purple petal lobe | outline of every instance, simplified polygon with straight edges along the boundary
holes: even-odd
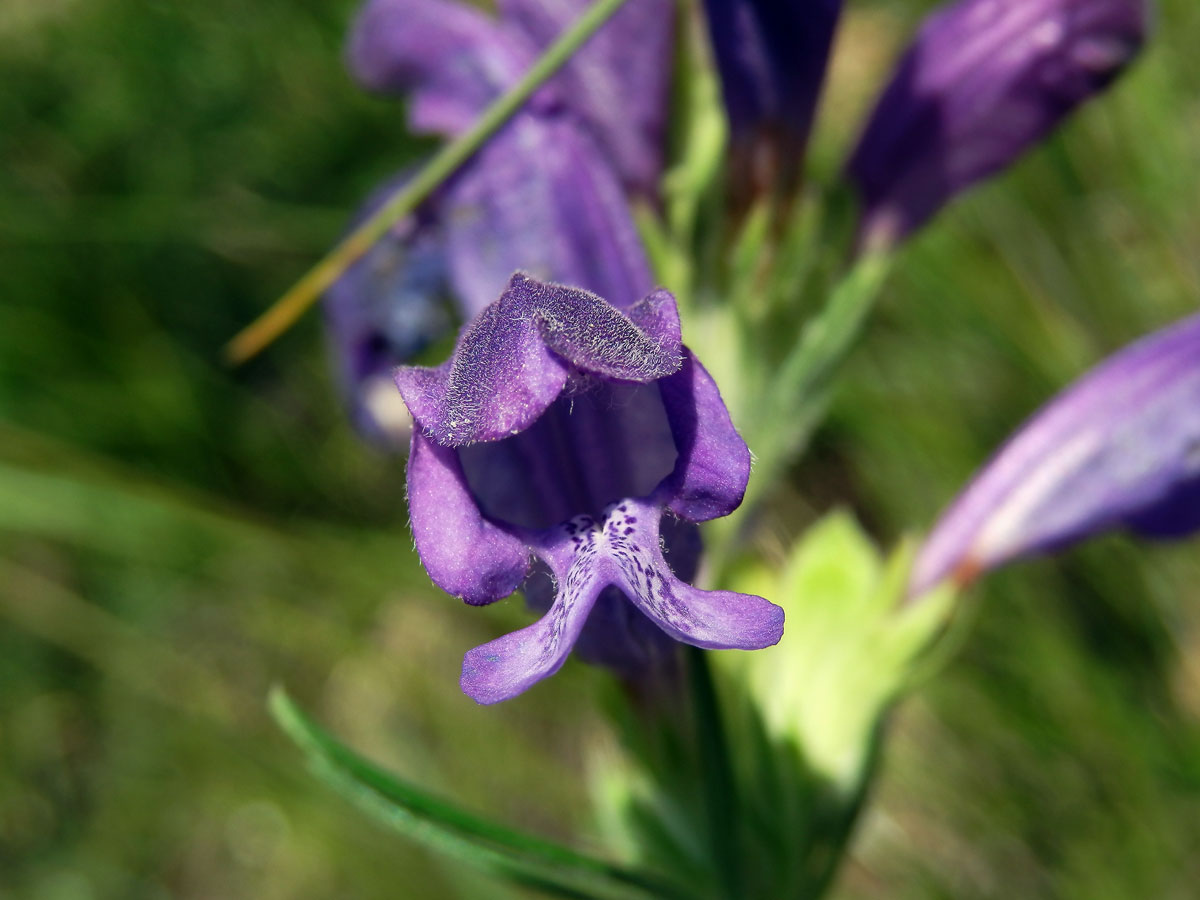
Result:
[[[652,330],[643,332],[631,319],[590,292],[539,282],[518,273],[498,300],[483,310],[464,331],[450,361],[435,369],[406,367],[395,370],[396,383],[416,422],[442,446],[461,446],[477,442],[501,440],[529,428],[563,390],[570,365],[583,372],[632,382],[651,382],[678,369],[681,360],[673,302],[665,292],[651,296],[639,314]]]
[[[478,10],[451,0],[370,0],[354,22],[347,50],[348,63],[355,76],[368,88],[382,92],[411,92],[410,123],[414,130],[454,135],[468,128],[488,104],[518,79],[532,60],[533,52],[526,42]]]
[[[530,313],[520,304],[505,303],[503,299],[485,309],[464,331],[450,361],[436,368],[402,367],[394,372],[398,389],[417,423],[433,440],[444,446],[460,446],[476,442],[499,440],[528,428],[561,392],[566,383],[569,367],[547,348]]]
[[[722,89],[731,131],[735,179],[749,180],[754,188],[764,188],[778,178],[785,187],[796,183],[825,73],[832,40],[841,9],[841,0],[705,0],[709,31],[722,82]]]
[[[616,570],[616,583],[642,612],[672,637],[689,644],[710,649],[759,649],[777,643],[782,635],[784,614],[781,608],[760,597],[725,591],[706,591],[695,588],[678,579],[663,559],[659,538],[660,508],[647,503],[627,500],[608,510],[603,527],[603,542]]]
[[[470,492],[455,450],[441,447],[414,430],[408,466],[408,490],[412,530],[419,555],[432,580],[442,589],[472,604],[485,604],[509,595],[519,587],[529,568],[529,552],[524,542],[483,517]]]
[[[681,327],[676,302],[673,295],[666,290],[658,289],[640,300],[628,309],[629,318],[659,349],[663,356],[674,361],[669,373],[679,369],[683,361],[683,350],[681,342]]]
[[[619,589],[610,586],[600,593],[575,644],[574,653],[580,659],[590,664],[603,665],[630,679],[670,677],[677,662],[678,643],[638,610]],[[697,526],[668,515],[663,518],[661,535],[665,557],[676,576],[687,582],[694,576],[702,547]],[[550,609],[557,588],[547,567],[537,566],[522,589],[530,609],[540,614]]]
[[[483,704],[511,698],[559,669],[581,632],[588,614],[605,588],[616,586],[645,615],[672,638],[701,647],[716,649],[757,649],[777,643],[783,633],[783,609],[759,597],[725,591],[701,591],[677,579],[663,557],[658,529],[662,508],[650,502],[627,499],[611,505],[599,520],[585,514],[533,537],[536,553],[547,563],[555,576],[558,593],[548,612],[533,625],[468,652],[464,660],[462,683],[464,691]]]
[[[1149,15],[1149,0],[963,0],[941,8],[927,19],[879,101],[847,169],[863,201],[862,241],[869,246],[894,244],[920,226],[955,194],[1012,163],[1080,104],[1107,86],[1136,54],[1145,37]]]
[[[542,336],[550,348],[580,370],[609,378],[646,383],[662,378],[678,370],[682,363],[679,322],[674,299],[667,291],[659,291],[637,304],[627,317],[595,294],[559,285],[539,285],[540,296],[534,301],[535,312]],[[522,285],[537,284],[526,279]]]
[[[942,517],[922,549],[912,576],[912,594],[920,593],[953,574],[962,580],[1013,558],[1056,548],[1109,528],[1125,525],[1155,536],[1178,536],[1200,525],[1200,318],[1196,315],[1121,350],[1054,399],[1019,430]]]
[[[715,382],[691,352],[685,350],[684,363],[680,371],[659,382],[664,405],[675,440],[678,456],[674,470],[659,489],[668,498],[667,505],[674,513],[690,521],[699,522],[727,515],[740,505],[749,479],[751,460],[748,448],[734,427]]]
[[[469,651],[464,658],[460,684],[464,692],[481,704],[492,704],[518,695],[540,680],[556,672],[566,660],[603,586],[597,583],[602,574],[584,565],[572,570],[549,610],[538,622]]]

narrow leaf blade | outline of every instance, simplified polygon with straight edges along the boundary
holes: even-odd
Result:
[[[269,707],[277,723],[302,750],[315,772],[338,792],[389,827],[448,856],[550,894],[582,900],[642,900],[681,897],[678,891],[655,876],[623,868],[470,813],[404,782],[353,752],[314,723],[279,686],[271,691]]]

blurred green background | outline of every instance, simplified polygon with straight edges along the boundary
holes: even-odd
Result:
[[[221,344],[289,285],[335,238],[367,189],[426,150],[405,134],[400,106],[357,92],[341,66],[341,37],[355,4],[306,0],[188,4],[134,0],[4,0],[0,23],[0,898],[146,898],[505,897],[499,889],[396,840],[311,779],[263,709],[267,687],[280,681],[350,744],[473,809],[590,847],[585,767],[608,743],[599,715],[578,702],[606,677],[576,664],[516,702],[482,710],[457,691],[461,652],[523,620],[518,600],[472,611],[433,591],[417,565],[405,525],[403,463],[365,448],[347,426],[327,366],[319,315],[311,315],[258,360],[234,372],[219,363]],[[1002,571],[973,592],[951,634],[958,654],[896,717],[884,772],[838,890],[843,897],[1194,897],[1200,869],[1200,558],[1196,542],[1154,548],[1113,536],[1062,557]],[[1196,309],[1200,296],[1200,14],[1192,0],[1168,0],[1151,50],[1125,81],[1009,174],[958,204],[908,247],[876,320],[849,364],[830,418],[793,480],[802,517],[775,515],[768,530],[788,540],[823,509],[847,503],[884,542],[926,526],[988,452],[1034,407],[1094,361],[1134,337]],[[837,160],[909,26],[929,3],[851,3],[814,153],[818,166]]]

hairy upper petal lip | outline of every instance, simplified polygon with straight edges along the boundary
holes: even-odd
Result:
[[[465,328],[450,360],[438,368],[402,367],[395,371],[396,384],[419,426],[437,443],[451,447],[502,439],[528,428],[563,391],[571,369],[624,381],[649,383],[677,371],[682,364],[678,317],[672,297],[659,291],[632,307],[628,316],[590,292],[554,284],[544,284],[519,273],[513,276],[501,297]]]

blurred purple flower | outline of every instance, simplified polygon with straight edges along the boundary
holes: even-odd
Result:
[[[883,248],[898,242],[919,227],[960,191],[1004,168],[1056,127],[1071,111],[1111,83],[1141,48],[1148,26],[1150,0],[964,0],[940,8],[926,20],[883,94],[847,167],[863,205],[862,245]]]
[[[722,84],[722,89],[731,135],[731,176],[735,181],[734,191],[758,193],[774,185],[788,191],[798,183],[805,149],[820,94],[832,41],[841,10],[841,0],[705,0],[710,37]]]
[[[722,591],[701,591],[682,581],[663,558],[662,533],[675,517],[694,523],[729,514],[740,504],[749,475],[750,453],[733,426],[713,380],[680,342],[679,323],[672,295],[660,290],[622,311],[591,293],[515,275],[502,295],[463,328],[451,359],[437,368],[406,367],[396,370],[396,383],[415,421],[408,471],[411,523],[420,557],[434,583],[471,604],[487,604],[513,593],[535,570],[532,559],[551,574],[558,592],[542,618],[532,625],[470,651],[463,660],[462,689],[481,704],[513,697],[561,667],[600,599],[603,630],[643,617],[672,638],[701,647],[757,649],[777,642],[782,632],[783,611],[762,598]]]
[[[589,0],[498,0],[499,18],[454,0],[370,0],[356,19],[348,43],[348,65],[362,84],[375,91],[410,95],[409,119],[412,130],[452,137],[468,129],[491,102],[515,84],[543,50],[587,8]],[[672,0],[639,0],[620,9],[535,96],[526,111],[539,115],[565,115],[589,134],[618,173],[624,186],[652,195],[662,166],[673,39]]]
[[[449,311],[445,248],[441,230],[426,209],[394,226],[387,238],[376,243],[365,256],[332,285],[326,296],[325,315],[332,337],[333,360],[356,428],[378,446],[395,446],[407,441],[411,422],[401,402],[397,399],[391,373],[398,361],[414,357],[453,327]],[[372,195],[357,218],[362,219],[374,212],[405,178],[392,179]]]
[[[397,413],[377,389],[393,368],[429,342],[448,317],[446,299],[468,320],[494,299],[515,269],[590,289],[620,305],[632,304],[652,286],[652,275],[629,210],[625,191],[652,194],[661,170],[672,35],[671,0],[640,0],[619,11],[528,104],[412,217],[399,225],[329,290],[326,305],[334,346],[358,422],[368,435],[385,435]],[[546,45],[587,5],[583,0],[500,0],[500,19],[452,0],[372,0],[361,10],[347,48],[350,68],[369,89],[408,94],[412,129],[453,136],[470,126],[489,103],[515,83]],[[368,213],[382,202],[386,190],[366,205]]]
[[[674,44],[674,3],[670,0],[638,0],[628,3],[578,51],[547,87],[569,111],[581,120],[628,190],[644,196],[655,197],[663,167]],[[593,0],[497,0],[502,18],[525,33],[540,53],[588,7]]]
[[[912,575],[910,596],[917,596],[950,576],[963,584],[979,573],[1017,557],[1052,550],[1107,529],[1125,527],[1149,537],[1176,537],[1200,529],[1200,316],[1193,316],[1127,347],[1101,364],[1049,403],[1018,431],[943,515],[922,548]]]

